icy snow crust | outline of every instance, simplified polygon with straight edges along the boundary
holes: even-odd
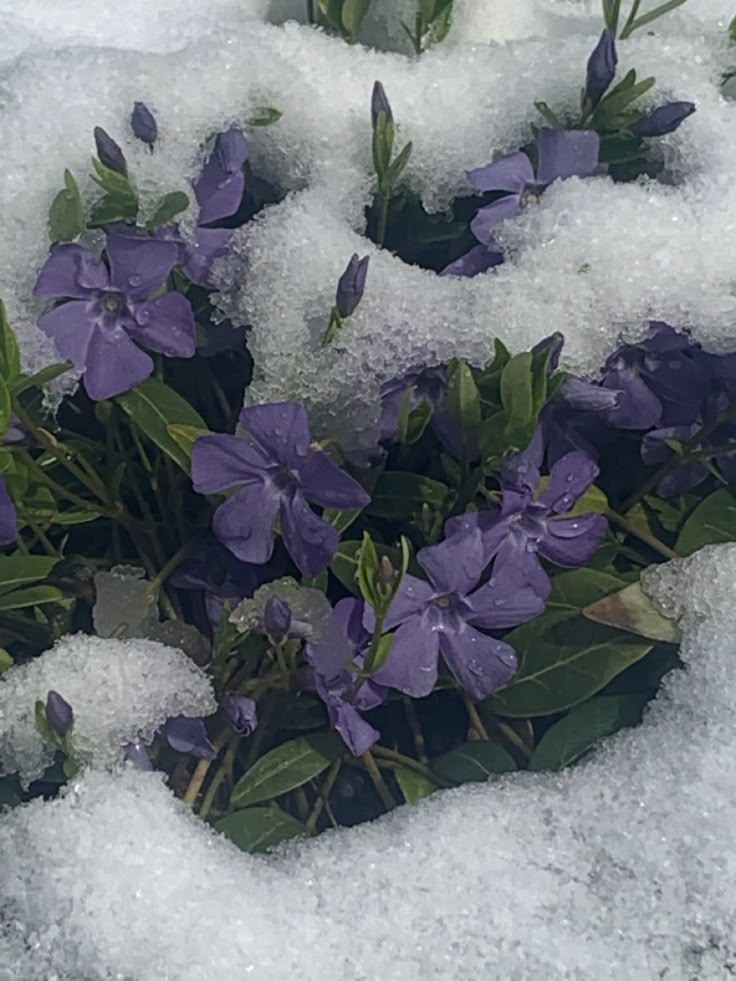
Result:
[[[305,15],[302,0],[126,0],[116,3],[0,0],[5,33],[0,44],[0,103],[2,123],[0,206],[6,229],[0,241],[0,291],[21,334],[25,364],[35,369],[53,358],[49,343],[33,325],[42,306],[30,298],[34,277],[44,258],[47,208],[61,184],[63,166],[72,168],[90,199],[95,190],[88,178],[93,125],[102,125],[122,142],[147,209],[162,192],[185,187],[201,161],[200,143],[217,127],[249,120],[255,106],[272,105],[284,112],[277,126],[251,130],[253,165],[290,195],[238,234],[237,259],[220,263],[221,311],[239,324],[249,325],[257,372],[251,400],[303,398],[311,411],[314,432],[339,436],[348,446],[369,444],[376,435],[378,387],[391,375],[458,355],[482,364],[497,335],[518,351],[556,329],[566,333],[568,366],[593,373],[622,337],[637,338],[649,316],[688,328],[711,349],[736,349],[736,300],[732,256],[736,254],[735,107],[720,96],[720,79],[735,62],[725,31],[732,12],[729,0],[697,0],[621,45],[621,75],[630,65],[658,79],[652,102],[674,97],[696,101],[699,112],[659,145],[668,165],[664,182],[615,187],[607,178],[569,182],[545,195],[542,205],[504,227],[509,264],[472,282],[441,278],[378,251],[364,237],[363,208],[371,196],[369,100],[375,78],[385,82],[403,140],[413,139],[415,150],[405,178],[431,210],[442,210],[455,196],[469,193],[464,172],[520,145],[529,137],[535,99],[546,99],[557,111],[576,104],[600,21],[597,3],[569,0],[457,0],[456,25],[447,42],[418,59],[349,45],[292,22],[279,27],[265,21]],[[329,351],[319,346],[338,276],[353,250],[372,255],[366,299]],[[130,136],[127,119],[134,100],[145,100],[159,117],[160,141],[153,156]],[[396,23],[412,3],[379,0],[368,33],[384,49],[397,45]]]
[[[35,726],[35,700],[45,701],[49,689],[60,693],[74,709],[74,749],[81,759],[105,767],[120,761],[124,744],[137,740],[150,743],[156,731],[170,716],[185,715],[192,717],[211,714],[216,708],[209,679],[180,650],[147,640],[109,640],[80,634],[63,639],[54,648],[27,664],[13,668],[0,678],[0,775],[19,772],[24,785],[41,776],[54,759],[54,751],[43,742]]]
[[[366,979],[453,979],[652,981],[718,981],[736,971],[736,775],[734,703],[736,696],[736,545],[706,548],[697,555],[650,572],[646,585],[685,629],[681,653],[687,669],[670,675],[639,728],[617,734],[585,764],[561,774],[517,774],[436,796],[375,823],[289,847],[269,858],[248,857],[208,831],[167,791],[156,774],[89,772],[54,803],[36,801],[0,820],[0,948],[1,981],[132,979],[136,981],[215,981],[220,978],[261,978],[267,981],[362,981]]]

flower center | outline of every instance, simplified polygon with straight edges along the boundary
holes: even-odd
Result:
[[[299,488],[300,484],[298,473],[294,470],[284,467],[276,472],[273,478],[274,483],[279,492],[287,495],[294,492]]]
[[[521,193],[521,202],[523,207],[526,207],[530,205],[535,205],[539,204],[541,197],[540,193],[536,190],[532,188],[528,188]]]
[[[102,300],[102,306],[105,312],[111,315],[117,315],[123,310],[123,303],[121,295],[117,293],[106,293]]]

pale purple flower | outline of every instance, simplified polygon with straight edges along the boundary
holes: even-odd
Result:
[[[255,729],[257,725],[257,705],[253,699],[243,695],[232,693],[228,693],[223,697],[221,706],[228,721],[235,732],[244,736],[250,735]]]
[[[74,715],[72,707],[57,691],[50,690],[47,695],[45,707],[46,720],[50,728],[59,735],[63,737],[72,729],[74,722]]]
[[[248,157],[248,143],[241,129],[235,126],[217,136],[210,154],[194,187],[195,195],[200,207],[198,223],[204,225],[233,215],[238,209],[241,203],[245,187],[244,165]]]
[[[479,210],[471,225],[471,230],[479,242],[486,245],[490,243],[495,226],[505,220],[519,215],[530,204],[537,203],[541,194],[553,182],[574,177],[587,177],[594,173],[598,165],[600,138],[596,132],[573,130],[566,131],[543,127],[537,133],[537,162],[536,173],[528,155],[520,151],[512,153],[488,165],[468,172],[468,177],[473,187],[480,192],[505,192],[504,196]]]
[[[607,532],[607,519],[601,514],[595,513],[565,516],[594,482],[600,471],[592,458],[580,451],[569,452],[554,464],[544,489],[535,496],[541,482],[540,468],[544,451],[541,430],[538,430],[528,450],[514,454],[505,461],[501,471],[502,507],[497,509],[466,513],[447,522],[445,532],[452,537],[464,534],[470,529],[478,529],[482,534],[485,562],[494,557],[502,577],[512,568],[529,583],[542,599],[547,599],[551,588],[549,579],[540,562],[539,555],[561,567],[576,567],[586,564],[598,548]]]
[[[9,493],[4,479],[0,476],[0,546],[6,546],[14,543],[17,539],[17,513],[15,505]]]
[[[105,130],[100,127],[95,127],[93,132],[98,158],[103,165],[109,169],[122,175],[127,177],[127,163],[120,147]]]
[[[126,744],[124,751],[124,761],[130,764],[136,768],[145,771],[152,771],[154,768],[146,747],[140,742],[137,741]]]
[[[696,107],[693,103],[681,101],[669,103],[655,109],[631,126],[631,131],[634,135],[645,138],[659,137],[675,131],[685,120],[696,111]]]
[[[196,344],[194,317],[189,301],[180,292],[168,292],[151,299],[165,282],[177,260],[178,250],[174,243],[138,236],[109,233],[106,246],[107,263],[77,244],[63,244],[54,248],[40,272],[34,290],[36,296],[70,299],[41,316],[39,327],[55,341],[58,352],[83,372],[84,386],[93,400],[110,398],[130,389],[152,374],[154,363],[142,347],[172,357],[188,358],[194,356]]]
[[[438,658],[440,654],[460,686],[474,699],[481,699],[508,682],[517,669],[516,656],[511,645],[482,631],[515,626],[538,615],[544,609],[544,601],[531,587],[524,571],[519,567],[496,564],[488,581],[479,585],[488,561],[482,535],[477,529],[470,528],[436,545],[419,550],[417,560],[427,574],[428,582],[406,574],[384,624],[387,631],[397,628],[386,664],[372,675],[373,682],[415,697],[424,697],[432,691],[438,676]],[[366,626],[373,627],[373,612],[367,608],[365,615]]]
[[[614,79],[618,60],[615,41],[615,32],[607,28],[602,33],[596,47],[591,55],[587,65],[586,88],[586,95],[592,107],[596,107]]]
[[[361,713],[373,709],[384,702],[387,694],[386,690],[369,678],[356,688],[357,673],[348,666],[351,662],[361,668],[364,664],[365,652],[372,636],[363,625],[365,607],[361,600],[347,598],[339,601],[334,608],[331,627],[324,637],[307,644],[305,651],[307,661],[313,671],[316,691],[326,706],[331,726],[339,733],[354,756],[361,757],[380,737],[380,733],[362,717]]]
[[[167,581],[177,589],[198,589],[204,591],[206,611],[211,623],[219,623],[227,602],[232,609],[244,598],[252,596],[263,580],[263,573],[261,568],[240,561],[213,536],[209,535],[193,549],[192,553]]]
[[[359,304],[363,296],[365,288],[369,262],[369,256],[359,258],[356,252],[351,258],[345,270],[338,281],[335,304],[340,317],[344,319],[350,317]]]
[[[136,100],[131,116],[131,128],[135,137],[147,144],[152,149],[157,137],[157,125],[155,117],[148,107],[142,102]]]
[[[286,402],[245,408],[240,414],[240,425],[247,438],[228,435],[204,436],[195,442],[192,458],[192,474],[195,491],[209,495],[236,487],[236,492],[214,512],[213,530],[218,539],[243,561],[259,564],[269,561],[274,549],[274,523],[278,515],[285,545],[297,567],[306,576],[316,576],[328,565],[337,548],[338,536],[335,527],[313,512],[308,502],[324,507],[347,509],[362,508],[370,502],[369,496],[357,482],[343,471],[324,453],[312,447],[306,412],[302,404]]]
[[[214,759],[217,754],[215,749],[209,739],[203,720],[199,718],[194,718],[181,715],[169,718],[160,730],[161,734],[172,748],[178,752],[191,755],[201,759]]]

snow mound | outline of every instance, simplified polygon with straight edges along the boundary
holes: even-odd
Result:
[[[512,981],[567,979],[717,981],[736,970],[736,766],[733,706],[736,693],[736,545],[712,547],[649,573],[646,587],[682,625],[684,670],[671,675],[639,728],[619,733],[580,767],[557,774],[517,774],[436,796],[372,824],[292,845],[267,859],[245,856],[197,822],[152,773],[87,773],[53,804],[37,801],[4,817],[0,827],[0,949],[10,952],[6,978],[134,978],[138,981],[211,981],[223,977],[329,981],[502,978]]]
[[[61,639],[54,648],[28,663],[11,669],[0,678],[0,775],[18,772],[25,785],[38,778],[53,760],[55,752],[43,742],[35,727],[34,709],[37,699],[44,701],[49,690],[58,691],[73,708],[75,717],[73,740],[74,751],[81,759],[102,767],[120,762],[122,746],[137,739],[150,743],[158,727],[170,717],[178,715],[199,716],[211,714],[216,707],[209,680],[180,650],[147,640],[110,640],[80,634]]]

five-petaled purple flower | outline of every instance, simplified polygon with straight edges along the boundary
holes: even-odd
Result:
[[[597,465],[586,453],[576,450],[566,454],[553,465],[546,486],[536,498],[535,494],[541,482],[540,467],[545,450],[539,428],[527,450],[514,454],[505,461],[501,473],[502,504],[500,509],[466,513],[447,522],[445,532],[452,537],[465,534],[469,529],[478,529],[482,534],[485,562],[494,557],[503,577],[512,569],[516,569],[544,601],[548,596],[552,585],[539,560],[540,555],[561,567],[576,567],[587,563],[601,543],[607,532],[607,519],[600,513],[589,513],[564,517],[595,480],[599,472]]]
[[[424,697],[432,691],[438,675],[438,657],[440,653],[459,685],[474,699],[481,699],[508,682],[518,668],[515,653],[509,644],[488,635],[483,630],[512,627],[533,618],[544,609],[544,600],[532,589],[523,568],[496,565],[489,580],[478,585],[489,561],[481,532],[470,527],[438,544],[420,550],[417,557],[430,582],[406,574],[383,626],[388,631],[397,627],[387,662],[372,675],[373,683],[396,689],[414,697]],[[367,608],[364,620],[369,629],[373,627],[373,611]]]
[[[349,661],[361,668],[371,635],[363,625],[364,605],[361,600],[346,597],[335,605],[332,616],[332,629],[321,639],[306,645],[306,658],[314,673],[316,691],[326,706],[331,726],[339,733],[354,756],[361,757],[380,737],[380,733],[362,717],[361,712],[369,711],[384,702],[387,694],[386,689],[369,678],[356,687],[357,675],[349,666]]]
[[[504,196],[479,210],[471,225],[471,230],[481,244],[486,245],[492,241],[493,228],[501,222],[518,215],[531,203],[536,203],[544,190],[555,181],[576,177],[587,177],[594,173],[598,165],[600,142],[598,134],[591,131],[559,130],[543,127],[537,133],[537,162],[536,173],[527,154],[518,150],[486,166],[470,171],[468,177],[473,187],[480,192],[506,192]]]
[[[337,548],[338,534],[335,528],[312,511],[308,502],[324,507],[347,509],[361,508],[369,503],[370,497],[357,482],[343,471],[324,453],[312,447],[306,412],[302,404],[286,402],[248,407],[241,412],[239,422],[247,438],[228,435],[203,436],[193,445],[192,474],[195,491],[208,495],[237,487],[237,492],[216,510],[213,522],[214,534],[241,560],[258,564],[268,562],[274,547],[274,521],[279,517],[281,533],[288,551],[302,574],[310,577],[319,574],[329,563]]]
[[[40,328],[54,340],[59,354],[83,371],[84,387],[94,401],[109,398],[131,389],[152,374],[154,361],[139,345],[170,357],[191,358],[195,352],[195,325],[190,302],[180,292],[168,292],[150,299],[163,285],[177,261],[178,249],[174,243],[138,236],[109,233],[106,246],[107,263],[77,244],[62,244],[52,251],[38,277],[34,291],[37,296],[70,299],[42,316],[39,321]]]

